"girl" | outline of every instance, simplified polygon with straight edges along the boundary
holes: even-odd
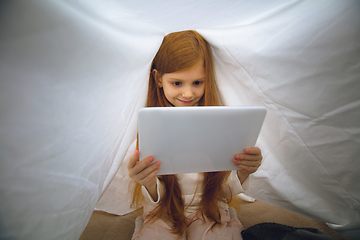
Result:
[[[231,198],[247,189],[249,184],[248,175],[255,172],[261,164],[262,157],[260,149],[255,147],[246,149],[241,153],[235,155],[232,161],[240,169],[236,171],[199,173],[157,176],[156,175],[160,168],[160,162],[149,156],[139,162],[139,150],[135,151],[128,164],[129,175],[136,184],[133,193],[133,204],[137,207],[143,206],[144,210],[143,216],[144,222],[143,226],[134,232],[133,239],[242,239],[241,234],[243,228],[236,216],[236,211],[228,206]],[[201,35],[194,31],[183,31],[169,34],[165,37],[151,65],[147,100],[146,107],[216,106],[221,105],[215,81],[212,54],[210,46]],[[152,161],[155,164],[149,165]]]

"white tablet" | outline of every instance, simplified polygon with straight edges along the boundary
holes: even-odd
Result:
[[[266,113],[266,108],[261,106],[248,106],[244,107],[224,106],[219,107],[153,107],[140,109],[138,115],[138,129],[140,160],[150,155],[154,157],[155,161],[160,161],[161,165],[158,175],[160,175],[201,172],[222,171],[238,169],[232,161],[236,153],[242,153],[245,148],[250,147],[254,147],[264,120]]]

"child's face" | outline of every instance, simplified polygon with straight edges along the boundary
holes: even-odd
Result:
[[[192,67],[187,69],[171,73],[164,74],[159,80],[159,84],[163,89],[165,96],[170,103],[175,107],[188,106],[196,106],[204,94],[205,76],[203,61],[200,61]]]

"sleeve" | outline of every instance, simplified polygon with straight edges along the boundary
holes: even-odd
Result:
[[[241,184],[237,174],[237,170],[233,170],[228,178],[228,186],[225,190],[224,188],[224,192],[227,198],[228,197],[238,195],[238,194],[243,193],[249,189],[250,181],[250,176],[247,177],[245,181]]]
[[[165,191],[163,184],[162,185],[160,181],[156,176],[156,180],[157,190],[158,197],[157,201],[154,201],[153,199],[146,188],[143,185],[142,188],[142,193],[145,198],[146,202],[148,202],[148,204],[156,206],[159,204],[160,200],[162,197]]]

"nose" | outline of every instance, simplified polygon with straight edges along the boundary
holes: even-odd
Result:
[[[186,99],[190,99],[192,98],[194,94],[191,87],[187,87],[182,93],[182,97]]]

